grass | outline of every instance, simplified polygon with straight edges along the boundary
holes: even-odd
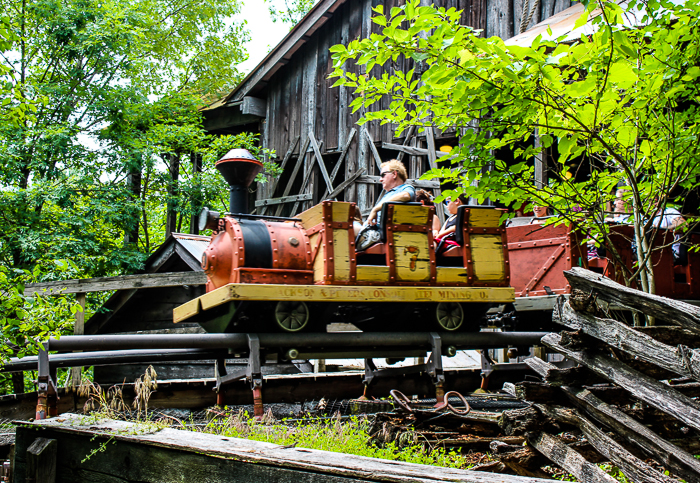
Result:
[[[242,411],[226,418],[216,420],[197,430],[207,433],[273,443],[281,445],[292,445],[303,448],[321,450],[389,460],[462,469],[473,467],[478,462],[470,455],[463,454],[457,450],[447,450],[441,447],[428,447],[417,440],[414,433],[406,432],[398,440],[379,445],[375,442],[369,433],[370,423],[367,419],[358,418],[342,421],[338,418],[326,419],[312,419],[285,423],[285,420],[275,422],[270,417],[258,422]],[[186,425],[182,429],[193,429]]]

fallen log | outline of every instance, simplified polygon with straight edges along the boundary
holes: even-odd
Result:
[[[696,483],[700,482],[700,461],[684,450],[660,437],[647,427],[632,418],[620,410],[605,403],[586,389],[564,386],[560,389],[574,404],[577,408],[587,414],[599,423],[607,426],[614,430],[617,434],[660,462],[668,469],[688,481]],[[532,358],[525,361],[528,366],[542,376],[554,366],[538,358]]]
[[[583,483],[597,483],[602,482],[613,483],[617,483],[617,481],[594,464],[589,462],[578,453],[570,448],[556,437],[544,432],[539,432],[528,436],[528,442],[537,450],[557,465],[575,476],[577,480]]]
[[[686,303],[642,292],[622,285],[594,272],[579,267],[575,267],[570,270],[563,272],[572,288],[595,293],[598,298],[630,309],[654,315],[655,317],[668,323],[683,327],[696,333],[700,333],[700,308]]]
[[[700,350],[691,349],[683,345],[673,347],[660,342],[651,337],[620,322],[610,319],[603,319],[584,313],[577,312],[562,298],[557,299],[557,308],[553,313],[553,321],[566,327],[576,330],[580,330],[585,334],[599,340],[632,356],[678,374],[700,381]]]
[[[696,429],[700,429],[700,404],[677,391],[671,387],[635,370],[616,360],[602,355],[598,353],[585,351],[577,352],[571,351],[560,345],[561,335],[551,333],[542,338],[542,344],[562,354],[569,359],[585,366],[606,379],[624,388],[637,398],[646,403],[671,415]]]
[[[565,423],[578,426],[589,442],[596,450],[610,461],[619,467],[626,476],[637,483],[677,483],[676,479],[662,474],[632,454],[598,428],[590,421],[574,410],[554,407],[547,405],[538,405],[538,409],[549,416]]]

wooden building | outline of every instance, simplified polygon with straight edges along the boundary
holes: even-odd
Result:
[[[210,132],[221,134],[247,132],[260,133],[263,147],[274,149],[285,170],[280,179],[257,187],[256,208],[258,214],[294,214],[326,198],[357,202],[364,214],[372,207],[381,189],[377,163],[396,157],[406,162],[410,178],[417,178],[435,164],[444,149],[456,145],[455,133],[435,133],[430,129],[419,135],[410,131],[397,140],[392,126],[374,121],[360,127],[355,124],[363,112],[352,113],[348,107],[354,94],[346,87],[330,88],[334,81],[327,78],[333,69],[329,47],[379,32],[379,27],[371,21],[373,7],[383,3],[385,11],[405,2],[401,0],[320,0],[306,16],[229,95],[204,109],[206,127]],[[497,36],[508,39],[578,2],[563,0],[422,0],[425,4],[462,10],[462,23],[483,30],[485,36]],[[411,59],[400,59],[392,68],[421,70]],[[436,190],[440,187],[436,181],[412,181],[419,186]],[[381,67],[375,67],[374,75],[380,73]],[[387,107],[389,98],[381,103]]]

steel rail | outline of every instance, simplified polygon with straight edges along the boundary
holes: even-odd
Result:
[[[56,368],[90,366],[102,366],[135,363],[182,361],[214,359],[227,355],[227,350],[187,349],[161,349],[157,350],[131,350],[101,351],[59,354],[53,354],[49,356],[51,367]],[[16,372],[30,370],[36,370],[38,362],[38,356],[28,356],[23,358],[13,358],[0,368],[0,372]]]
[[[67,336],[49,339],[46,347],[50,351],[101,351],[135,349],[225,349],[246,351],[248,347],[247,334],[174,334],[152,335],[89,335]],[[339,350],[346,352],[351,348],[373,349],[382,348],[431,349],[431,337],[429,332],[386,333],[350,332],[345,333],[258,334],[261,348],[271,349],[294,348],[298,350],[307,349]],[[466,332],[462,333],[439,333],[443,347],[453,346],[457,349],[479,349],[502,348],[514,346],[537,345],[546,332]]]

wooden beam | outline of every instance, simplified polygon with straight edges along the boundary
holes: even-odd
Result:
[[[437,181],[418,180],[414,179],[410,179],[406,182],[417,188],[430,189],[439,189],[440,185]],[[372,176],[367,175],[361,176],[358,180],[359,183],[376,184],[381,184],[381,178],[378,176]]]
[[[285,168],[295,149],[300,139],[300,135],[297,135],[292,142],[289,147],[280,165],[280,172],[283,173]],[[269,196],[274,196],[274,193],[277,186],[281,177],[280,173],[280,177],[276,178],[271,182],[271,186],[269,192]],[[262,213],[264,214],[267,208],[264,208]]]
[[[355,173],[342,183],[330,194],[329,193],[328,199],[335,199],[342,192],[351,185],[367,171],[363,168]]]
[[[321,23],[326,21],[324,14],[337,8],[337,0],[320,0],[312,9],[289,33],[276,48],[273,49],[266,57],[226,98],[227,103],[241,99],[257,85],[262,81],[268,78],[287,56],[298,44],[305,41],[305,38],[311,29]]]
[[[536,405],[543,413],[560,421],[577,426],[583,433],[590,444],[602,455],[608,460],[617,465],[628,478],[637,483],[678,483],[677,479],[662,474],[632,454],[611,438],[590,421],[584,417],[575,410],[555,407],[547,405]]]
[[[577,481],[584,483],[597,483],[601,482],[612,483],[617,483],[617,481],[594,464],[589,462],[574,450],[569,447],[556,437],[544,432],[538,432],[528,436],[528,442],[538,451],[544,455],[553,462],[576,477]]]
[[[57,453],[58,444],[56,439],[36,438],[26,451],[26,472],[25,476],[27,482],[40,483],[55,483],[56,479]]]
[[[48,295],[61,295],[71,293],[84,293],[115,290],[164,287],[187,285],[201,285],[206,284],[206,274],[202,272],[169,272],[165,273],[154,273],[85,279],[77,279],[29,284],[25,286],[24,296],[30,296],[35,294]]]
[[[296,201],[308,201],[312,199],[313,194],[307,193],[309,194],[304,194],[289,196],[288,197],[274,198],[256,201],[255,204],[256,207],[274,205],[293,202]]]
[[[581,330],[586,334],[604,342],[637,358],[684,376],[700,381],[700,350],[691,349],[684,345],[670,346],[657,341],[650,336],[640,332],[629,326],[615,320],[598,318],[591,315],[575,311],[568,302],[558,304],[558,309],[553,312],[553,321],[575,330]]]
[[[411,125],[406,132],[406,135],[403,144],[402,148],[405,147],[410,147],[409,144],[413,136],[416,127],[413,125]],[[406,153],[400,149],[397,149],[400,151],[397,157],[398,161],[403,161],[404,156]],[[388,143],[382,143],[382,147],[386,150]],[[397,146],[396,144],[391,146]]]
[[[564,273],[572,288],[576,288],[588,293],[595,292],[597,298],[640,312],[653,314],[657,318],[671,324],[675,324],[695,332],[700,332],[700,308],[690,304],[643,292],[621,285],[601,275],[579,267],[575,267]]]
[[[435,145],[434,133],[434,129],[431,127],[426,127],[425,131],[427,146],[429,166],[431,170],[437,168],[436,160],[437,162],[437,157]]]
[[[649,428],[615,407],[607,404],[586,389],[565,386],[560,389],[576,406],[580,410],[586,413],[599,423],[610,427],[618,434],[639,448],[644,452],[653,456],[670,470],[681,476],[688,481],[696,483],[700,481],[700,462],[690,454],[660,437]],[[527,365],[540,375],[544,377],[549,370],[557,369],[554,365],[537,358],[532,358],[525,361]]]
[[[348,152],[354,138],[357,132],[357,129],[353,127],[348,137],[345,145],[342,150],[341,154],[339,158],[330,175],[330,178],[333,183],[337,175]]]
[[[313,150],[311,154],[311,158],[300,188],[300,191],[304,191],[309,183],[313,173],[313,167],[317,160],[316,151],[320,151],[320,147],[318,150]],[[291,213],[293,215],[296,213],[299,206],[299,202],[295,202],[292,208]],[[315,141],[311,132],[309,136],[309,141]],[[313,185],[309,189],[313,197]],[[319,164],[321,164],[324,160],[320,159]],[[323,140],[320,145],[323,146]]]
[[[248,96],[243,98],[241,106],[241,113],[244,115],[252,115],[261,118],[265,118],[267,114],[267,104],[266,100]]]
[[[567,358],[585,366],[602,377],[626,389],[635,397],[668,414],[696,429],[700,429],[700,403],[682,394],[671,387],[629,367],[620,361],[595,352],[582,351],[578,352],[569,349],[561,345],[561,334],[549,334],[542,338],[543,344],[562,354]]]
[[[86,300],[86,293],[82,292],[76,294],[76,301],[81,305],[81,310],[75,313],[74,331],[74,335],[84,335],[85,332],[84,327]],[[71,380],[72,386],[77,387],[81,384],[81,379],[82,367],[72,367],[70,371],[71,373]]]
[[[429,150],[427,149],[410,146],[399,145],[390,143],[382,143],[382,148],[384,149],[395,150],[400,152],[399,157],[403,154],[408,154],[414,156],[429,156]],[[450,153],[436,152],[436,157],[441,157],[450,156]]]
[[[368,130],[363,125],[362,129],[367,139],[367,141],[376,164],[379,171],[381,168],[382,161],[377,150],[373,140]]]
[[[294,182],[299,170],[303,164],[310,142],[308,136],[301,148],[300,153],[291,175],[286,186],[282,195],[284,197],[288,196],[290,192]],[[284,205],[279,205],[275,214],[275,216],[280,216]]]
[[[320,150],[319,145],[314,136],[313,132],[309,132],[309,136],[311,141],[311,144],[317,159],[318,164],[327,186],[326,193],[330,193],[333,191],[333,187],[332,182],[328,173],[322,156]]]

